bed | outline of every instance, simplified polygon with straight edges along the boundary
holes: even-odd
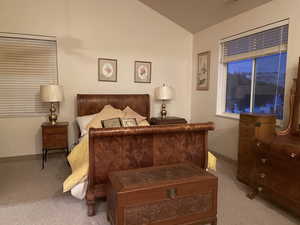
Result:
[[[208,151],[207,148],[207,137],[208,131],[214,129],[213,123],[209,122],[207,123],[171,125],[164,125],[144,127],[120,128],[90,129],[88,137],[89,152],[88,183],[86,198],[88,209],[88,215],[93,216],[95,212],[96,199],[100,197],[106,197],[106,192],[105,188],[108,181],[108,173],[112,171],[146,167],[157,165],[161,165],[172,164],[186,161],[190,161],[202,168],[206,170],[207,166]],[[128,106],[149,120],[150,118],[150,98],[148,94],[138,95],[101,95],[77,94],[77,115],[81,116],[93,114],[99,112],[104,106],[109,104],[116,108],[123,109]]]

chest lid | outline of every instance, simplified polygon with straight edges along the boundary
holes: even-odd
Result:
[[[113,172],[109,174],[109,178],[112,184],[113,188],[119,192],[122,191],[126,191],[136,189],[140,189],[160,187],[164,185],[179,184],[193,182],[216,179],[216,177],[202,169],[191,163],[181,163],[172,165],[151,167],[145,168],[128,170],[124,171]]]

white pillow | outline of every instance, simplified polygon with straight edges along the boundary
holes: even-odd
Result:
[[[87,134],[87,130],[86,128],[89,123],[94,119],[97,114],[94,114],[85,116],[77,117],[76,120],[79,126],[81,134],[81,136],[85,136],[83,135]]]

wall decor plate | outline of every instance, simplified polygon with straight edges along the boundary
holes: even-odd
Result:
[[[116,82],[117,80],[117,61],[118,60],[114,59],[98,58],[98,80],[101,81],[112,82]]]
[[[151,62],[139,61],[135,61],[135,68],[134,81],[137,83],[151,83],[151,69],[152,64]]]
[[[198,65],[197,71],[196,86],[196,90],[209,90],[210,69],[210,51],[206,51],[208,52],[199,53],[198,56],[197,66]]]

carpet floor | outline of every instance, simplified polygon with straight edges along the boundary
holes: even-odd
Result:
[[[103,200],[98,202],[96,216],[87,218],[85,202],[75,199],[68,193],[62,193],[62,182],[70,172],[69,168],[66,163],[64,158],[61,154],[60,156],[49,157],[45,170],[40,170],[40,160],[29,160],[0,162],[0,177],[1,181],[0,190],[0,224],[11,225],[108,225],[106,218],[106,204]],[[300,225],[300,218],[296,217],[264,200],[259,197],[253,200],[246,199],[246,193],[250,190],[244,185],[239,183],[236,179],[236,169],[235,165],[219,158],[217,172],[215,173],[219,178],[218,222],[219,225]]]

